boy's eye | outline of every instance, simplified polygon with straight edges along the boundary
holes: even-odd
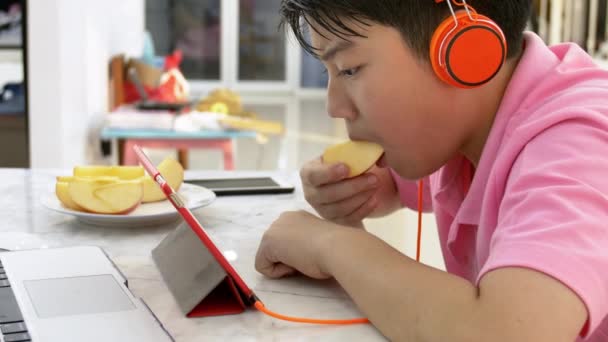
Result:
[[[354,68],[346,69],[339,72],[339,76],[352,77],[356,75],[356,74],[360,69],[360,67],[356,67]]]

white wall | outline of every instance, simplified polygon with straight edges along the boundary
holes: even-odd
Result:
[[[107,110],[108,96],[108,63],[111,56],[118,53],[137,56],[142,49],[144,25],[144,0],[28,0],[28,52],[30,151],[31,167],[36,168],[67,168],[87,162],[85,154],[90,121],[92,117]]]

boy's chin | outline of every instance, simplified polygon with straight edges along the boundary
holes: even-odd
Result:
[[[427,176],[427,174],[421,173],[419,169],[408,167],[402,164],[400,165],[394,165],[387,163],[388,164],[384,167],[389,167],[397,174],[402,178],[406,180],[415,181]]]
[[[415,168],[409,167],[407,163],[404,164],[403,161],[397,160],[398,161],[392,160],[392,162],[387,158],[386,153],[383,153],[381,157],[376,161],[375,166],[379,168],[390,168],[402,178],[405,179],[414,181],[426,176],[425,174],[420,174],[419,170]]]

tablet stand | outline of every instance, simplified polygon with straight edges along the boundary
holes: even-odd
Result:
[[[166,284],[176,301],[182,312],[189,317],[197,317],[243,313],[245,306],[243,298],[233,280],[208,251],[197,236],[191,229],[188,224],[184,222],[166,236],[152,252],[152,257]]]

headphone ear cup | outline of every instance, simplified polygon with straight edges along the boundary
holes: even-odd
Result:
[[[506,38],[498,25],[486,16],[477,14],[475,20],[471,19],[466,11],[460,11],[456,13],[457,26],[455,28],[454,17],[450,16],[439,25],[433,36],[430,47],[430,57],[433,70],[440,79],[450,85],[462,88],[472,88],[480,86],[490,81],[500,70],[506,59],[507,51]]]

